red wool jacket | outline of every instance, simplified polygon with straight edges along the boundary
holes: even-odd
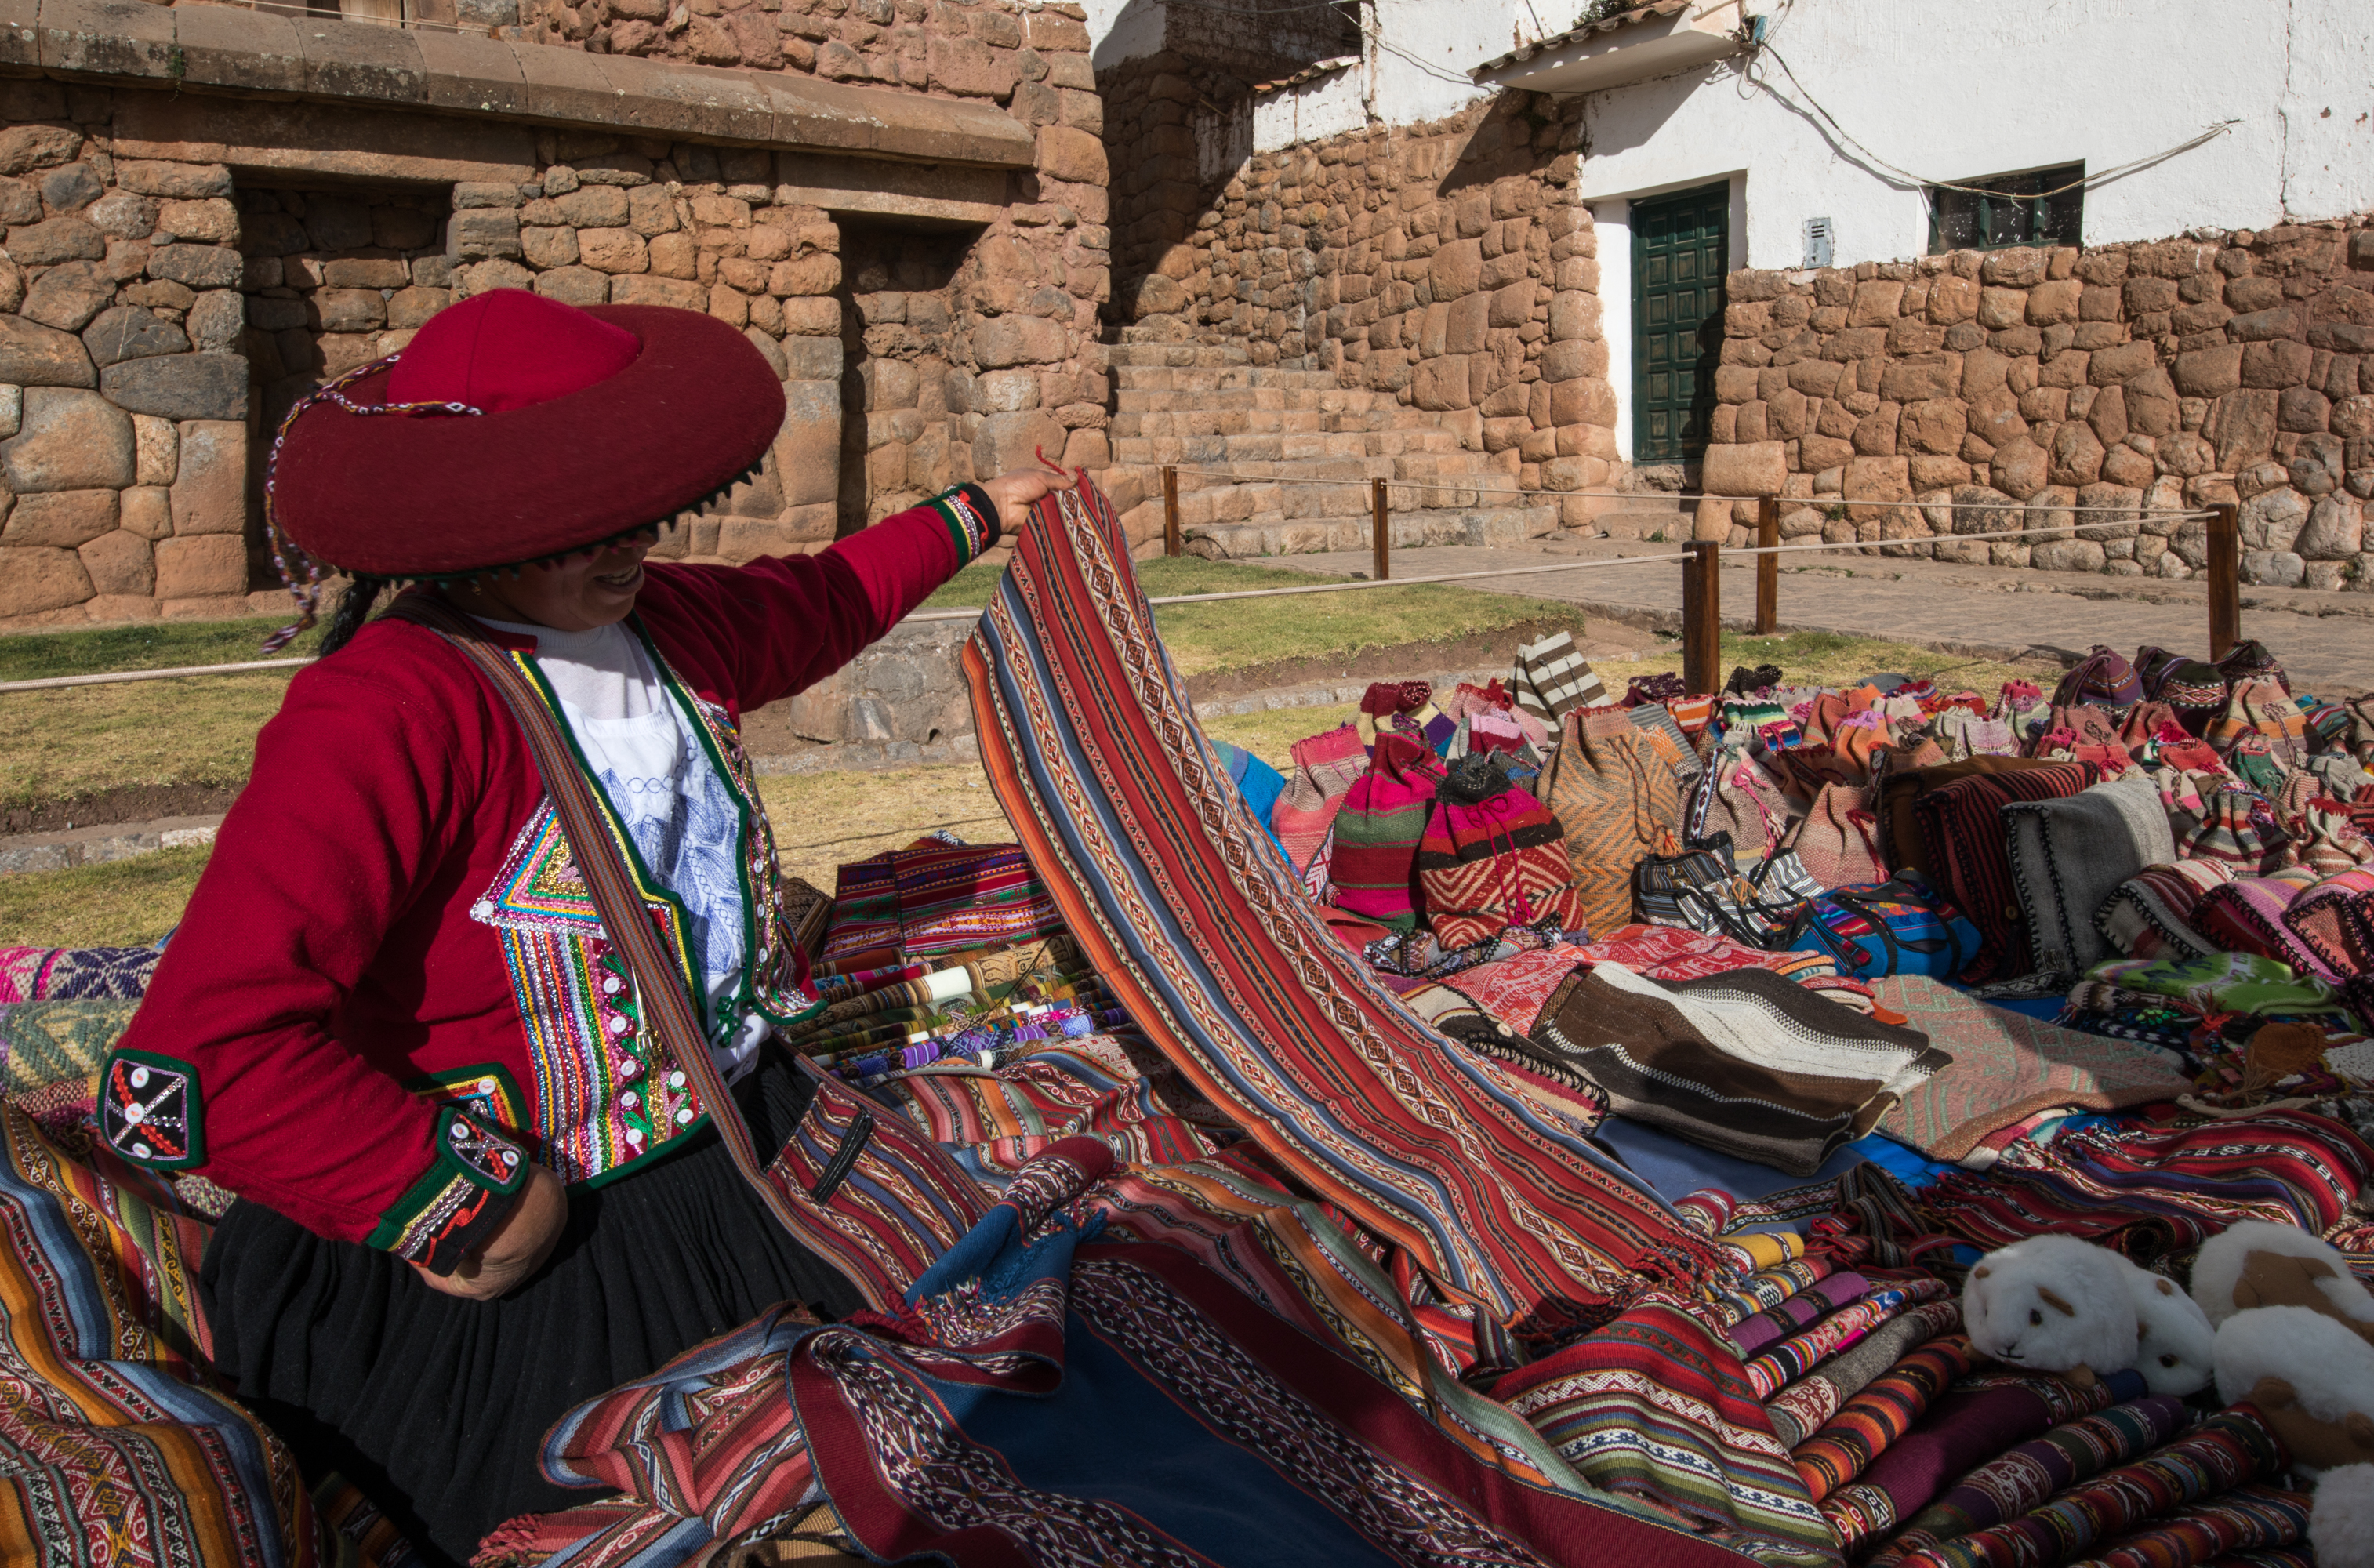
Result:
[[[520,729],[459,652],[417,625],[385,619],[368,624],[346,649],[296,675],[280,711],[260,734],[252,778],[221,827],[210,862],[110,1068],[101,1125],[128,1154],[150,1151],[138,1134],[190,1124],[179,1163],[334,1239],[367,1241],[445,1269],[499,1218],[525,1172],[505,1137],[468,1138],[422,1090],[430,1082],[495,1082],[526,1102],[476,1123],[480,1132],[508,1119],[511,1138],[539,1127],[543,1092],[585,1094],[564,1054],[529,1039],[530,996],[543,984],[485,918],[490,889],[518,865],[525,829],[541,817],[545,792]],[[640,622],[689,694],[731,717],[795,693],[848,663],[961,567],[981,536],[940,501],[892,517],[815,556],[760,560],[740,569],[651,563],[637,606]],[[649,1152],[640,1131],[609,1164]],[[532,652],[532,641],[488,632],[508,646]]]

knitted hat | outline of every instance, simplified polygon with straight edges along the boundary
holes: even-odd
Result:
[[[666,522],[752,473],[782,427],[786,398],[770,365],[740,333],[705,313],[652,306],[571,307],[523,290],[498,289],[440,312],[397,353],[356,368],[297,404],[280,426],[266,474],[266,518],[284,575],[306,607],[323,568],[398,581],[455,577],[579,552]]]

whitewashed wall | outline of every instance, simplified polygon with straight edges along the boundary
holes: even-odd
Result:
[[[1769,39],[1797,75],[1794,84],[1769,56],[1743,81],[1740,62],[1589,95],[1581,193],[1586,201],[1637,197],[1744,172],[1746,189],[1745,265],[1777,267],[1800,265],[1806,218],[1830,217],[1836,265],[1917,256],[1927,249],[1928,207],[1918,185],[1875,169],[1820,118],[1820,109],[1878,158],[1928,180],[1959,180],[2083,160],[2093,172],[2158,153],[2229,117],[2240,122],[2217,141],[2086,192],[2083,237],[2089,242],[2166,238],[2196,227],[2265,228],[2286,217],[2340,217],[2374,204],[2374,12],[2356,0],[2001,0],[1983,8],[1956,0],[1785,0],[1772,9]]]

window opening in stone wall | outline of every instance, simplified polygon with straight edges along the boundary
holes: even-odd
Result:
[[[840,241],[842,269],[842,432],[837,536],[844,536],[975,476],[960,425],[970,409],[970,375],[946,358],[952,325],[952,282],[974,239],[974,231],[911,229],[842,220]]]
[[[2027,245],[2077,245],[2081,243],[2085,168],[2082,162],[2050,169],[1959,181],[1955,184],[1978,188],[1964,190],[1932,185],[1926,193],[1931,205],[1930,254],[1967,249],[1987,250]]]
[[[259,535],[262,468],[280,420],[296,401],[338,373],[401,348],[418,326],[452,299],[444,229],[452,200],[448,187],[253,188],[242,177],[239,195],[248,363],[257,438],[250,442],[250,531],[252,580],[260,588],[274,582]]]

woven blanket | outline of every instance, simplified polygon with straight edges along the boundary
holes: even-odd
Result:
[[[1745,1363],[1746,1378],[1759,1398],[1769,1399],[1816,1366],[1859,1343],[1875,1328],[1918,1306],[1941,1301],[1949,1293],[1942,1280],[1926,1277],[1884,1284]]]
[[[2121,885],[2147,867],[2171,861],[2176,855],[2173,835],[2153,784],[2138,770],[2063,798],[2012,804],[2003,808],[2011,870],[2030,937],[2036,970],[2073,976],[2111,954],[2093,918]]]
[[[1603,963],[1569,978],[1552,996],[1529,1039],[1534,1049],[1560,1070],[1580,1076],[1606,1096],[1611,1110],[1703,1146],[1799,1175],[1810,1175],[1843,1143],[1866,1132],[1897,1100],[1947,1060],[1917,1033],[1884,1025],[1755,967],[1667,986],[1641,978],[1619,964]]]
[[[1767,1562],[1826,1563],[1837,1561],[1828,1531],[1742,1376],[1737,1358],[1676,1304],[1648,1300],[1597,1332],[1503,1378],[1493,1392],[1554,1443],[1583,1479],[1604,1490],[1644,1500],[1705,1528],[1713,1536]],[[1609,1550],[1595,1559],[1606,1562],[1628,1562]]]
[[[53,1144],[14,1108],[0,1107],[0,1452],[8,1455],[0,1497],[0,1536],[10,1560],[66,1568],[310,1568],[324,1559],[312,1503],[289,1451],[232,1400],[208,1385],[192,1276],[209,1228],[183,1212],[151,1173],[121,1164],[105,1148]]]
[[[1971,1368],[1978,1357],[1967,1337],[1957,1332],[1920,1346],[1852,1397],[1812,1437],[1792,1451],[1792,1460],[1817,1504],[1861,1474],[1871,1462],[1906,1435],[1955,1380]]]
[[[823,1326],[775,1312],[570,1413],[547,1439],[544,1467],[556,1481],[626,1493],[586,1511],[515,1520],[489,1538],[479,1561],[524,1562],[566,1547],[573,1568],[658,1568],[733,1539],[819,1490],[869,1561],[993,1562],[1016,1565],[1473,1562],[1578,1565],[1605,1558],[1710,1567],[1739,1561],[1722,1546],[1572,1487],[1522,1483],[1478,1458],[1392,1387],[1322,1338],[1271,1315],[1185,1254],[1166,1245],[1096,1244],[1076,1206],[1096,1172],[1085,1138],[1049,1152],[915,1287],[897,1315]]]
[[[1479,964],[1457,973],[1450,985],[1493,1020],[1522,1034],[1531,1032],[1550,996],[1581,964],[1591,961],[1585,949],[1568,943],[1555,943],[1543,948]]]
[[[1786,1338],[1865,1293],[1873,1283],[1857,1271],[1833,1273],[1780,1303],[1733,1325],[1727,1338],[1742,1356],[1752,1356],[1769,1345]]]
[[[136,1000],[54,1000],[0,1005],[0,1091],[16,1096],[65,1081],[95,1079],[109,1051],[126,1030],[139,1005]]]
[[[1814,1288],[1836,1271],[1828,1258],[1800,1257],[1760,1269],[1743,1279],[1725,1282],[1706,1289],[1699,1316],[1720,1327],[1729,1328],[1756,1315],[1785,1304],[1801,1292]]]
[[[2064,1421],[2143,1395],[2145,1387],[2139,1373],[2121,1370],[2082,1387],[2053,1373],[1997,1373],[1965,1378],[1935,1403],[1918,1425],[1878,1456],[1859,1479],[1825,1500],[1823,1509],[1842,1546],[1852,1552],[1887,1535],[1975,1466]]]
[[[1783,1446],[1792,1448],[1820,1428],[1851,1397],[1917,1346],[1960,1326],[1959,1303],[1949,1299],[1927,1302],[1870,1331],[1859,1341],[1784,1386],[1767,1400],[1767,1415]]]
[[[2350,1127],[2330,1118],[2289,1109],[2264,1111],[2201,1126],[2159,1130],[2098,1126],[2067,1133],[2047,1145],[2027,1140],[2012,1147],[1984,1175],[1949,1172],[1921,1193],[1922,1205],[1956,1233],[1989,1250],[2051,1230],[2102,1241],[2135,1226],[2138,1232],[2127,1250],[2141,1259],[2195,1245],[2243,1219],[2260,1219],[2322,1234],[2345,1217],[2374,1179],[2374,1150]]]
[[[1937,1161],[1959,1161],[1992,1132],[2048,1107],[2070,1105],[2103,1111],[2175,1098],[2192,1086],[2168,1055],[2150,1046],[2066,1029],[1985,1004],[1925,976],[1898,975],[1873,983],[1879,1004],[1900,1013],[1950,1062],[1908,1091],[1879,1122],[1880,1129]]]
[[[1871,1568],[1883,1568],[1908,1554],[2023,1515],[2074,1483],[2133,1460],[2165,1444],[2191,1417],[2181,1401],[2172,1397],[2156,1396],[2113,1406],[2063,1424],[2010,1448],[1969,1472],[1934,1502],[1911,1514],[1901,1530],[1872,1554]]]
[[[0,1005],[45,1000],[135,999],[142,996],[161,955],[160,949],[149,947],[122,947],[86,949],[18,948],[0,948]]]
[[[2097,1542],[2108,1541],[2190,1503],[2224,1493],[2280,1468],[2286,1461],[2282,1445],[2253,1407],[2242,1403],[2213,1417],[2187,1435],[2145,1457],[2074,1486],[2026,1515],[1901,1558],[1902,1568],[2053,1568],[2083,1555]]]
[[[1493,1319],[1519,1319],[1553,1302],[1604,1303],[1636,1293],[1640,1272],[1690,1285],[1714,1267],[1709,1244],[1589,1143],[1581,1120],[1545,1108],[1538,1091],[1492,1058],[1455,1048],[1422,1024],[1325,928],[1269,836],[1226,786],[1155,632],[1153,615],[1132,574],[1127,541],[1102,494],[1088,484],[1042,501],[964,655],[986,775],[1072,934],[1149,1041],[1292,1176],[1412,1259],[1449,1298],[1483,1303]]]
[[[1954,780],[1913,798],[1910,808],[1931,879],[1946,900],[1971,918],[1984,938],[1980,957],[1962,977],[1975,983],[2028,973],[2034,967],[2027,931],[2013,879],[2003,808],[2011,804],[2072,796],[2100,780],[2100,769],[2089,763],[2067,762],[2008,772],[1981,772]]]
[[[2188,859],[2151,866],[2116,889],[2093,916],[2096,927],[2115,951],[2135,958],[2208,956],[2215,949],[2192,925],[2190,916],[2205,892],[2234,878],[2233,868],[2222,861]]]
[[[901,949],[909,959],[927,958],[1049,935],[1063,929],[1051,902],[1017,845],[953,846],[936,844],[894,852],[891,856]]]
[[[2229,1552],[2277,1549],[2307,1541],[2311,1507],[2310,1494],[2255,1483],[2180,1510],[2155,1524],[2120,1538],[2089,1561],[2105,1568],[2191,1568],[2225,1560]]]

